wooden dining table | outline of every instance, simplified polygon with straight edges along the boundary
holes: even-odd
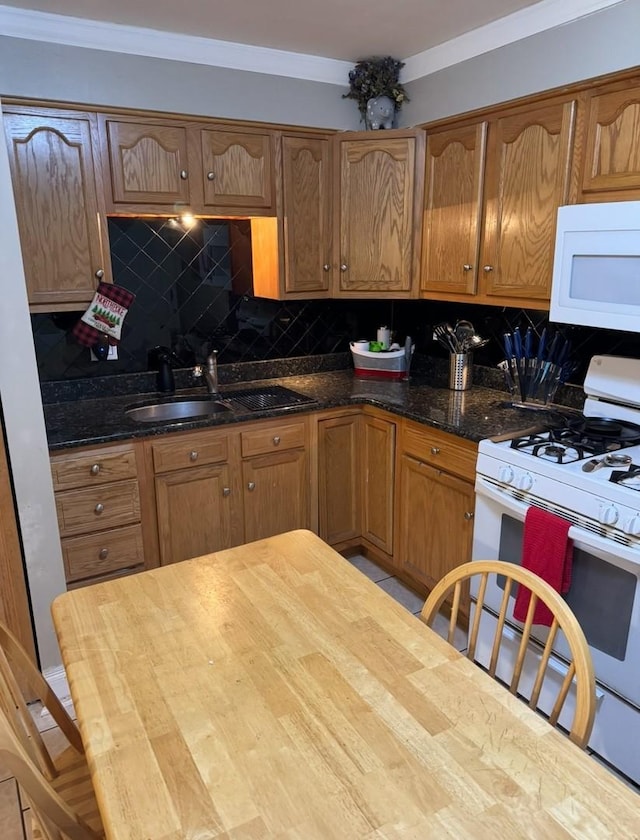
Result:
[[[64,593],[52,605],[53,617],[107,839],[114,840],[326,838],[489,838],[493,839],[640,838],[640,796],[437,635],[313,533],[300,530],[123,578]]]

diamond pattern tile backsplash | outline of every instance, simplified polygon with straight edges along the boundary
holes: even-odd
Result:
[[[244,220],[200,220],[188,230],[171,219],[109,218],[108,225],[114,282],[137,295],[124,322],[117,361],[91,361],[89,350],[75,343],[70,331],[84,311],[32,315],[32,326],[41,382],[150,370],[149,351],[159,345],[170,347],[186,368],[202,360],[216,348],[220,364],[333,353],[348,350],[350,339],[375,337],[377,326],[390,326],[401,345],[408,334],[414,338],[417,353],[444,357],[447,352],[432,340],[433,326],[442,321],[471,320],[480,334],[493,340],[475,354],[474,363],[493,367],[504,357],[501,335],[519,325],[523,332],[530,324],[538,336],[547,322],[548,312],[430,301],[393,301],[321,300],[282,302],[254,297],[252,292],[249,223]],[[570,339],[575,368],[568,381],[581,385],[591,356],[600,353],[635,357],[640,355],[640,340],[636,334],[558,325],[562,334]]]

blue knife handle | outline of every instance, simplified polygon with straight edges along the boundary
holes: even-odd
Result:
[[[559,351],[558,350],[556,365],[562,366],[567,360],[569,355],[570,349],[570,342],[568,339],[564,339],[561,347]]]
[[[505,354],[507,361],[513,357],[513,348],[511,334],[506,332],[504,335],[504,340]]]
[[[520,332],[517,326],[513,333],[513,345],[516,359],[520,360],[523,356],[522,343]]]
[[[538,346],[537,359],[539,362],[543,362],[546,345],[546,326],[541,333]]]
[[[552,362],[550,363],[555,363],[555,354],[558,342],[559,337],[559,333],[556,332],[553,337],[547,356],[547,361]]]
[[[530,359],[532,356],[532,351],[533,331],[531,326],[528,326],[525,334],[524,345],[524,355],[526,359]]]

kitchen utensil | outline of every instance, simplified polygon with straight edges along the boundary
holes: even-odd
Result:
[[[450,352],[453,353],[459,352],[458,345],[454,330],[452,328],[448,323],[442,323],[434,326],[434,335],[437,341]]]
[[[455,336],[459,347],[462,348],[465,342],[473,336],[474,336],[476,332],[472,323],[467,320],[460,320],[456,322],[454,329]]]
[[[583,472],[592,472],[602,467],[611,467],[623,465],[627,465],[632,463],[632,458],[629,454],[615,453],[607,453],[602,458],[589,460],[582,467]]]

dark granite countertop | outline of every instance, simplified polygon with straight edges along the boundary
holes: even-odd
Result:
[[[473,386],[468,391],[452,391],[431,375],[412,374],[409,383],[356,378],[351,369],[265,378],[221,386],[221,393],[270,384],[279,384],[314,399],[316,403],[293,408],[264,411],[234,410],[210,416],[186,420],[139,423],[126,416],[125,408],[157,401],[166,396],[151,392],[131,394],[116,394],[104,397],[44,403],[45,420],[50,451],[56,451],[73,447],[107,443],[180,431],[217,427],[252,420],[293,415],[313,410],[336,408],[352,405],[368,404],[474,441],[544,423],[552,412],[513,408],[508,402],[506,392],[482,385]],[[180,388],[175,396],[204,395],[204,388]]]

